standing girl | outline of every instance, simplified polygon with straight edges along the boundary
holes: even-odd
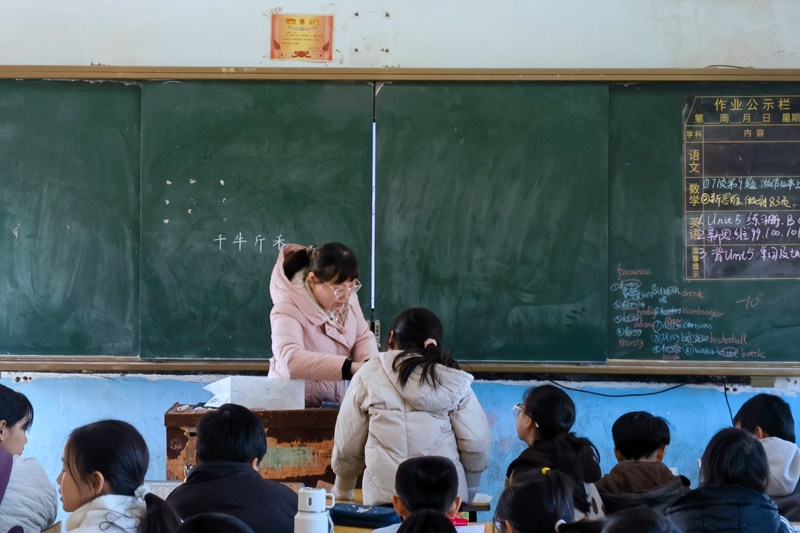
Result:
[[[17,526],[22,527],[24,533],[37,533],[53,525],[57,515],[58,506],[56,488],[48,478],[44,470],[35,458],[22,458],[21,455],[27,442],[27,432],[33,424],[34,412],[28,397],[0,384],[0,487],[5,487],[5,491],[0,494],[0,531],[5,532]]]
[[[345,380],[350,380],[366,359],[377,354],[377,343],[360,308],[356,294],[361,285],[358,279],[358,262],[351,249],[341,243],[329,243],[320,247],[314,246],[305,247],[294,244],[286,244],[281,248],[270,282],[270,293],[274,306],[270,315],[273,356],[270,361],[269,377],[306,380],[306,406],[319,406],[323,400],[341,402],[346,389]]]
[[[391,327],[388,345],[390,350],[370,359],[355,376],[347,392],[336,423],[332,467],[337,476],[334,491],[336,498],[346,497],[355,485],[357,476],[363,472],[363,500],[366,505],[389,504],[394,493],[395,475],[399,464],[409,458],[421,456],[441,456],[452,460],[458,471],[459,486],[458,495],[469,504],[478,489],[481,473],[487,468],[491,439],[490,431],[484,412],[471,388],[473,377],[460,369],[448,350],[442,348],[442,324],[433,312],[423,308],[411,308],[397,317]]]
[[[507,468],[507,483],[520,474],[530,470],[539,471],[544,467],[551,468],[567,475],[576,486],[574,506],[577,519],[587,517],[592,519],[604,516],[601,499],[594,484],[601,476],[598,451],[588,439],[577,437],[570,431],[575,421],[575,404],[564,391],[552,385],[545,385],[527,390],[524,401],[514,407],[517,435],[529,446]]]
[[[148,493],[143,484],[149,461],[149,452],[142,436],[131,424],[117,420],[105,420],[77,428],[71,433],[64,448],[62,459],[63,464],[62,471],[57,479],[64,510],[72,513],[67,520],[65,528],[68,533],[172,533],[180,524],[180,518],[162,499]]]

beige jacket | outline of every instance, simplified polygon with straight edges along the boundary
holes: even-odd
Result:
[[[401,387],[398,374],[392,368],[392,363],[400,351],[390,351],[373,358],[356,373],[344,399],[336,422],[332,467],[337,477],[337,485],[353,485],[356,477],[363,472],[363,500],[366,505],[388,504],[394,492],[395,476],[398,465],[408,458],[433,455],[447,457],[456,465],[459,476],[459,497],[468,502],[468,492],[465,471],[479,473],[487,469],[491,443],[490,429],[484,412],[471,388],[473,377],[466,372],[439,365],[435,366],[441,383],[435,388],[427,381],[420,384],[421,371],[418,367],[405,386]]]
[[[273,356],[270,360],[269,377],[289,379],[306,379],[306,406],[319,406],[322,400],[342,401],[346,388],[341,371],[345,360],[349,357],[356,361],[363,361],[378,353],[376,339],[362,313],[356,294],[352,295],[341,315],[344,320],[335,320],[327,315],[314,298],[307,286],[305,269],[297,274],[294,280],[289,280],[284,273],[285,255],[295,252],[304,253],[305,247],[293,244],[285,244],[281,249],[270,280],[270,293],[274,306],[270,314]]]

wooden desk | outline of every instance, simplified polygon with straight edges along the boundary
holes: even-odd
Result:
[[[331,409],[306,409],[302,410],[280,411],[253,410],[263,424],[267,434],[267,454],[259,465],[259,471],[264,478],[279,481],[297,481],[313,488],[318,480],[334,483],[335,477],[331,465],[334,431],[338,411]],[[177,410],[181,404],[176,403],[163,415],[166,428],[166,479],[171,480],[185,480],[185,468],[195,465],[196,423],[208,410]]]

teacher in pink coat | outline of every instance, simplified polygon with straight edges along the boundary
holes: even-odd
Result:
[[[345,381],[351,379],[365,361],[377,354],[377,342],[360,308],[356,294],[361,285],[358,279],[358,262],[351,249],[341,243],[329,243],[319,247],[315,246],[304,247],[296,244],[286,244],[281,249],[270,279],[270,291],[273,307],[270,315],[273,356],[270,360],[269,378],[306,379],[305,400],[307,407],[315,407],[325,400],[341,402],[346,390]]]

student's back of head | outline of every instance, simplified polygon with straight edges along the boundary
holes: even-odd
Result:
[[[454,464],[449,458],[435,456],[410,458],[398,466],[395,479],[395,492],[408,514],[427,509],[447,514],[457,499],[458,487],[458,473]]]
[[[746,487],[761,492],[765,492],[769,473],[768,463],[764,449],[760,442],[751,434],[743,430],[735,428],[727,428],[718,432],[710,441],[701,458],[701,477],[703,486],[715,486],[736,485]]]
[[[602,530],[602,533],[682,533],[681,529],[669,519],[654,510],[646,508],[635,508],[620,511],[610,516]]]
[[[602,527],[602,521],[584,521],[574,522],[574,511],[573,506],[575,486],[569,477],[558,471],[544,468],[544,473],[530,471],[514,477],[511,482],[504,490],[497,503],[494,519],[495,527],[502,533],[533,533],[558,531],[562,533],[577,532],[599,532]]]
[[[794,443],[796,442],[794,422],[789,404],[777,396],[766,394],[758,394],[743,404],[734,418],[734,425],[755,435],[758,427],[767,436],[777,438]]]
[[[224,404],[218,409],[205,414],[197,424],[196,455],[200,463],[215,460],[224,460],[243,463],[248,463],[255,459],[260,462],[266,454],[267,449],[265,431],[262,423],[255,414],[245,407],[233,404]]]
[[[423,509],[412,514],[406,519],[402,523],[397,531],[399,533],[455,533],[456,529],[452,522],[443,513],[428,509]]]
[[[627,413],[618,418],[612,426],[612,435],[616,452],[625,459],[632,460],[638,460],[653,457],[660,449],[665,451],[670,442],[670,433],[668,425],[664,419],[642,411]]]
[[[419,307],[406,310],[396,317],[390,328],[389,349],[397,349],[403,351],[395,357],[392,367],[398,371],[400,384],[404,387],[418,366],[421,370],[420,382],[427,381],[435,386],[438,384],[436,364],[440,364],[446,367],[460,369],[457,363],[452,357],[451,352],[442,347],[443,328],[440,320],[431,310]]]

